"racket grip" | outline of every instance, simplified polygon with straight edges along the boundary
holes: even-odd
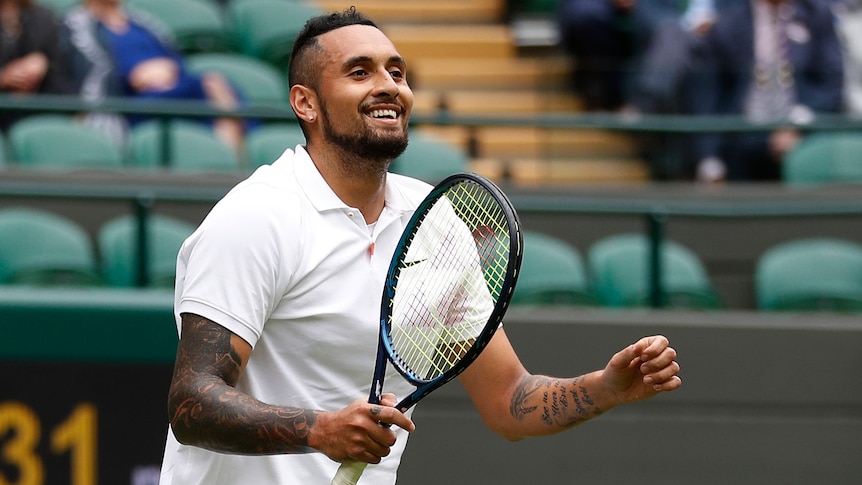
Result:
[[[330,485],[356,485],[363,472],[367,465],[365,462],[345,462],[341,464],[332,480]]]

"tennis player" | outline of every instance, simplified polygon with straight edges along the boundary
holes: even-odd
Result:
[[[352,9],[311,19],[296,39],[289,70],[290,100],[307,142],[287,151],[271,165],[259,169],[225,196],[184,244],[178,258],[175,309],[180,340],[168,401],[170,421],[160,485],[327,485],[342,461],[361,461],[376,464],[367,468],[359,483],[394,484],[398,465],[414,422],[394,407],[397,395],[405,395],[413,388],[398,377],[387,378],[387,391],[380,406],[366,403],[376,353],[380,299],[386,270],[401,233],[415,208],[431,188],[427,183],[386,172],[391,162],[406,149],[413,95],[406,80],[407,66],[394,45],[369,19]],[[459,377],[489,428],[511,441],[565,431],[620,404],[642,400],[681,386],[675,351],[664,336],[644,337],[611,357],[606,368],[570,379],[528,374],[501,328],[478,360]],[[564,390],[568,397],[546,405],[541,396],[558,396],[549,390]]]

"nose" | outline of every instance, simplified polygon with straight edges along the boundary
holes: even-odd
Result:
[[[378,95],[389,96],[393,98],[397,98],[400,92],[400,88],[397,82],[393,78],[393,77],[386,69],[382,69],[379,76],[377,76],[378,80],[375,87],[375,94]]]

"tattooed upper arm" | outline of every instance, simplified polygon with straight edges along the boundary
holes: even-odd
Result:
[[[193,314],[182,314],[183,327],[168,404],[171,426],[175,436],[180,442],[222,452],[249,454],[306,453],[314,451],[308,444],[309,435],[316,422],[318,410],[270,405],[234,388],[251,354],[251,345],[219,324]]]
[[[233,388],[236,384],[250,354],[250,345],[222,326],[196,314],[184,313],[182,317],[182,329],[173,376],[168,397],[168,409],[174,431],[178,438],[188,439],[193,431],[200,428],[192,423],[200,418],[209,419],[208,403],[222,401],[228,395],[236,394]]]
[[[251,349],[249,344],[222,326],[203,317],[185,312],[182,316],[182,337],[179,345],[176,364],[177,372],[190,371],[194,373],[205,373],[221,378],[230,386],[235,386],[242,371],[249,357]]]

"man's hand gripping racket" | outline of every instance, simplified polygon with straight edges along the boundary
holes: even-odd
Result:
[[[474,174],[458,174],[449,177],[438,184],[419,206],[407,226],[392,258],[383,291],[378,349],[369,402],[380,403],[388,360],[417,389],[396,405],[402,413],[431,392],[454,378],[471,364],[488,343],[502,320],[514,290],[521,263],[523,240],[517,215],[505,194],[489,180]],[[363,462],[345,462],[339,468],[330,485],[355,485],[368,464]]]

